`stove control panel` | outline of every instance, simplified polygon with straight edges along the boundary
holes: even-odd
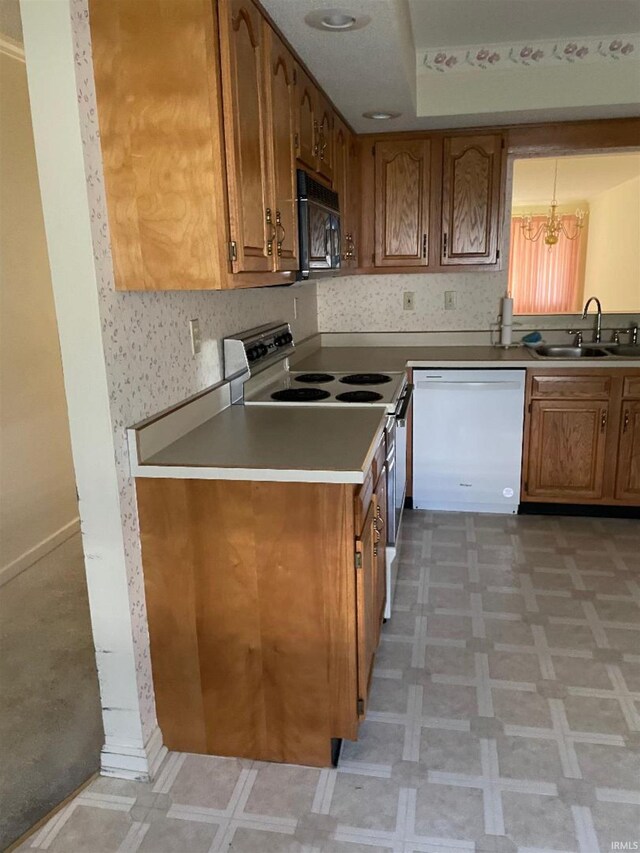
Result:
[[[280,360],[294,350],[295,345],[293,336],[289,324],[284,321],[255,328],[224,339],[225,379],[243,372],[254,374]]]

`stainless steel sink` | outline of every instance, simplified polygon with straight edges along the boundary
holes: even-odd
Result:
[[[607,354],[620,357],[631,358],[640,358],[640,345],[616,345],[614,346],[606,347]]]
[[[537,347],[533,350],[533,354],[538,357],[545,358],[565,359],[584,358],[597,358],[606,357],[608,354],[604,349],[588,346],[542,345]],[[622,350],[627,348],[618,348]]]

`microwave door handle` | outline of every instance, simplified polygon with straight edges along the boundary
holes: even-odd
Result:
[[[340,248],[341,244],[340,225],[339,218],[336,216],[332,216],[332,221],[333,229],[332,227],[333,242],[332,263],[332,267],[339,268],[340,264]]]
[[[331,218],[332,217],[328,216],[325,223],[325,254],[328,267],[332,267],[332,237]]]

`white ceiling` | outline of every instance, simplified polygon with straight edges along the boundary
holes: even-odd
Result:
[[[371,125],[378,123],[361,118],[364,111],[380,110],[399,111],[405,116],[415,115],[415,48],[411,32],[408,3],[404,0],[349,0],[345,3],[318,0],[263,0],[263,5],[338,108],[358,132],[372,131]],[[351,31],[329,32],[312,28],[305,23],[305,16],[316,9],[339,7],[356,16],[367,15],[372,21],[364,28]],[[386,123],[394,126],[386,129],[397,129],[397,121]]]
[[[542,39],[635,32],[640,31],[640,3],[634,0],[533,0],[408,0],[416,49],[434,47],[503,43]]]
[[[358,133],[526,122],[615,117],[640,113],[640,61],[602,62],[585,69],[565,63],[556,68],[478,72],[465,75],[432,74],[426,77],[416,57],[425,48],[507,43],[537,39],[623,34],[640,31],[640,0],[260,0],[344,116]],[[372,19],[365,28],[341,32],[327,32],[307,26],[305,16],[320,9],[337,9]],[[373,110],[399,111],[402,117],[389,122],[373,122],[363,118],[361,113]],[[485,98],[481,89],[485,85],[494,92]],[[640,42],[631,59],[640,59]],[[504,74],[514,83],[505,88]]]
[[[624,154],[590,155],[575,157],[563,157],[558,159],[557,201],[561,204],[567,204],[579,201],[589,201],[599,194],[634,178],[640,177],[640,153]],[[518,207],[529,205],[549,204],[552,194],[555,162],[555,158],[536,158],[514,161],[512,205]],[[640,194],[637,203],[640,205]]]

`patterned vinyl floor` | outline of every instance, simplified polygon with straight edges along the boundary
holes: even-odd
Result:
[[[468,850],[489,853],[588,853],[640,849],[640,522],[632,520],[486,516],[406,512],[402,537],[399,579],[392,620],[385,626],[376,664],[369,713],[358,743],[346,743],[337,771],[170,753],[153,785],[100,778],[20,848],[66,853],[135,853],[217,853],[461,853]]]

